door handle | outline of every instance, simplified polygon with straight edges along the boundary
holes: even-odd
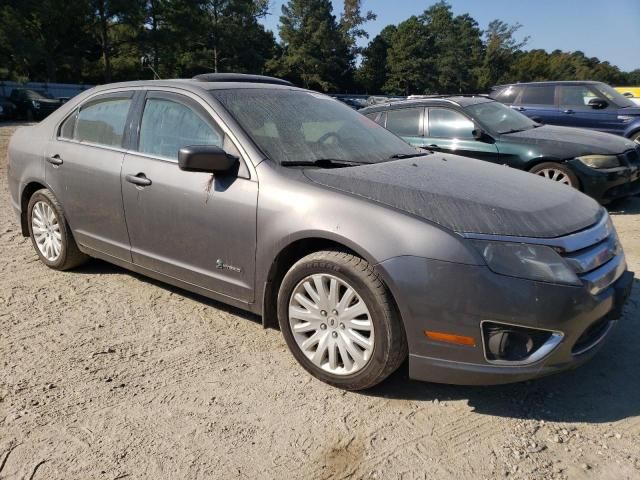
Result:
[[[562,112],[566,114],[571,114],[575,113],[574,110],[570,109],[567,109]]]
[[[125,178],[127,182],[131,183],[138,186],[148,186],[152,184],[152,181],[146,177],[144,173],[138,173],[137,175],[127,174]]]
[[[59,166],[63,164],[63,161],[61,157],[57,154],[51,156],[48,156],[46,159],[49,163],[55,166]]]
[[[525,111],[526,109],[527,108],[516,106],[512,106],[511,108],[517,111]]]
[[[440,147],[436,144],[430,144],[425,147],[427,148],[438,148]]]

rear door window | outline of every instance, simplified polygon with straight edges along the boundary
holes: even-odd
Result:
[[[422,120],[423,108],[407,108],[401,109],[391,110],[387,112],[387,117],[386,128],[392,132],[399,136],[414,137],[422,135],[421,126]]]
[[[524,105],[538,105],[555,106],[555,86],[551,85],[525,85],[520,100],[518,103]]]
[[[73,131],[73,139],[77,141],[112,147],[122,147],[125,126],[131,103],[131,99],[129,93],[126,98],[120,98],[112,96],[95,99],[90,101],[81,107],[77,115],[77,119]],[[70,126],[64,131],[69,132]]]
[[[474,123],[466,116],[456,111],[446,108],[430,108],[428,118],[428,136],[442,138],[469,139],[473,138]]]

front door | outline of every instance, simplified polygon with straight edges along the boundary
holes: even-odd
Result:
[[[588,85],[564,85],[559,87],[559,94],[560,108],[562,115],[558,124],[575,127],[592,129],[609,133],[621,135],[624,133],[625,124],[618,117],[618,107],[602,96]],[[595,109],[588,104],[591,99],[598,99],[607,101],[607,108]]]
[[[453,109],[444,107],[430,107],[427,113],[426,119],[425,137],[422,146],[428,149],[456,154],[496,163],[501,161],[495,144],[475,139],[473,133],[475,127],[473,121],[462,113]]]
[[[99,95],[90,99],[71,114],[62,124],[54,139],[47,145],[45,180],[61,203],[76,241],[81,245],[125,261],[131,261],[129,241],[122,202],[120,176],[124,156],[125,129],[133,95],[132,91]]]
[[[178,166],[178,152],[181,147],[192,145],[216,145],[239,156],[237,149],[201,104],[188,97],[166,92],[148,92],[144,104],[137,143],[137,153],[131,151],[125,158],[122,173],[122,188],[127,224],[131,241],[131,250],[134,263],[193,285],[243,301],[253,301],[256,237],[256,215],[258,186],[255,179],[250,179],[242,158],[240,171],[225,175],[181,171]]]

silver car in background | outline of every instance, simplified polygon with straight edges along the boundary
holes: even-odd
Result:
[[[272,78],[234,75],[206,75],[191,80],[143,81],[100,86],[75,97],[39,124],[17,130],[9,145],[9,179],[12,202],[25,236],[30,236],[41,262],[52,268],[67,271],[94,257],[261,315],[265,326],[278,326],[297,361],[315,377],[343,389],[365,389],[382,381],[408,358],[412,379],[463,384],[495,384],[528,379],[573,367],[593,357],[619,316],[633,280],[608,213],[593,200],[576,191],[529,174],[459,156],[415,150],[393,134],[334,99]]]

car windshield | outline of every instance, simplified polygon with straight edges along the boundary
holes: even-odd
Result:
[[[481,126],[487,130],[500,134],[511,133],[535,128],[538,124],[524,115],[498,102],[493,101],[489,101],[468,106],[464,108]]]
[[[313,164],[320,165],[325,161],[358,163],[376,163],[389,160],[394,156],[415,155],[417,151],[398,137],[341,102],[324,95],[313,92],[299,90],[262,88],[254,89],[211,90],[211,94],[230,112],[258,146],[272,160],[281,164]]]
[[[634,107],[636,106],[634,102],[610,86],[606,84],[602,83],[598,83],[594,85],[594,86],[597,91],[607,99],[622,108],[630,107]]]

